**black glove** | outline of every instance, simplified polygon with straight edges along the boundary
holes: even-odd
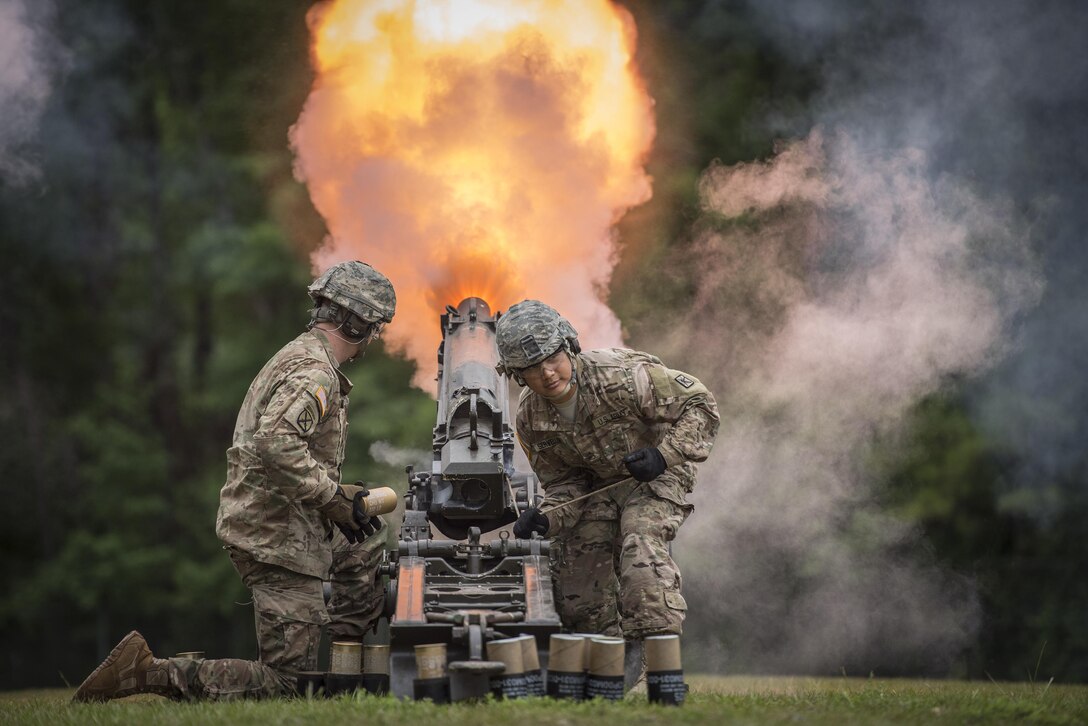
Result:
[[[354,485],[338,485],[334,498],[321,509],[343,534],[350,544],[361,542],[381,530],[383,521],[378,517],[371,517],[366,514],[366,508],[363,501],[370,491],[360,482]]]
[[[663,456],[657,448],[643,448],[630,453],[623,458],[623,463],[632,476],[640,482],[652,481],[661,475],[666,470],[667,465]]]
[[[355,544],[362,540],[359,539],[360,531],[340,522],[334,522],[334,525],[337,527],[350,544]]]
[[[550,526],[547,516],[540,511],[538,507],[529,507],[520,515],[513,527],[513,532],[516,538],[523,539],[528,539],[532,533],[537,533],[542,537],[546,536]]]
[[[383,520],[378,516],[369,516],[366,512],[366,507],[363,501],[364,498],[369,495],[369,491],[364,485],[361,490],[355,494],[353,501],[353,518],[364,536],[359,538],[360,540],[371,537],[381,530],[383,526]],[[357,483],[362,485],[362,481]]]

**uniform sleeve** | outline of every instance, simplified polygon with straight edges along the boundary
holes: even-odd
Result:
[[[696,378],[680,371],[670,369],[658,363],[647,362],[639,365],[634,372],[635,391],[641,415],[646,420],[656,424],[665,423],[669,425],[658,447],[670,467],[685,461],[702,462],[708,457],[718,430],[720,419],[715,400],[709,390]]]
[[[259,421],[253,437],[253,443],[270,482],[289,498],[319,507],[331,500],[338,484],[326,469],[315,460],[310,451],[309,442],[319,423],[328,413],[328,391],[333,391],[334,380],[326,370],[317,367],[299,369],[288,375],[275,391]]]
[[[553,453],[547,437],[531,429],[520,409],[516,421],[516,430],[518,440],[529,460],[530,464],[540,483],[545,495],[541,508],[548,508],[568,501],[589,492],[588,480],[584,470],[569,465]],[[582,510],[578,504],[546,514],[549,520],[549,536],[553,536],[574,524],[580,516]]]

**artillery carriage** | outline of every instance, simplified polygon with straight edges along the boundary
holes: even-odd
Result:
[[[485,643],[526,633],[536,637],[542,666],[547,666],[549,636],[560,631],[548,563],[549,541],[513,538],[505,529],[538,494],[536,477],[529,470],[517,471],[507,377],[497,372],[496,319],[485,301],[471,296],[441,315],[442,339],[438,353],[438,396],[431,471],[409,469],[404,518],[397,548],[382,567],[389,579],[385,596],[390,636],[390,687],[395,696],[412,697],[416,667],[414,646],[439,643],[447,645],[451,694],[454,700],[476,694],[502,666],[486,660]]]

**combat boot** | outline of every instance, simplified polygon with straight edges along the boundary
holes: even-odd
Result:
[[[73,702],[100,702],[141,693],[151,693],[178,700],[183,695],[180,689],[172,685],[169,675],[169,662],[164,659],[156,659],[141,634],[133,630],[117,644],[108,656],[83,682],[73,697]]]

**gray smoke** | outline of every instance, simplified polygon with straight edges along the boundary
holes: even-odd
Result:
[[[50,66],[52,61],[47,55],[46,35],[42,25],[43,16],[48,12],[48,3],[42,3],[32,6],[21,0],[0,0],[0,178],[13,185],[22,185],[39,177],[40,171],[31,146],[36,134],[37,126],[51,92]]]
[[[1085,11],[1072,4],[1011,2],[893,4],[783,1],[760,3],[754,11],[784,52],[822,66],[824,86],[810,118],[773,118],[788,140],[769,162],[726,167],[713,164],[700,179],[704,213],[695,225],[687,259],[664,271],[693,283],[693,305],[650,346],[676,365],[696,372],[714,388],[722,407],[723,429],[694,497],[698,512],[681,531],[679,550],[693,607],[688,648],[702,665],[729,670],[807,672],[947,672],[978,629],[978,599],[972,582],[933,563],[916,531],[880,506],[881,468],[873,444],[894,442],[917,401],[954,384],[977,392],[978,413],[1011,440],[1031,426],[1031,418],[1009,416],[1009,385],[1045,393],[1080,422],[1088,399],[1084,376],[1065,386],[1066,400],[1037,375],[1044,366],[1083,371],[1085,319],[1083,245],[1086,151],[1077,140],[1085,124]],[[1054,317],[1080,336],[1056,347]],[[1052,438],[1042,448],[1077,453]],[[1028,462],[1054,460],[1030,454]]]
[[[374,441],[369,448],[369,454],[376,462],[389,466],[400,468],[411,465],[419,469],[428,469],[431,458],[431,453],[425,450],[398,447],[386,441]]]

